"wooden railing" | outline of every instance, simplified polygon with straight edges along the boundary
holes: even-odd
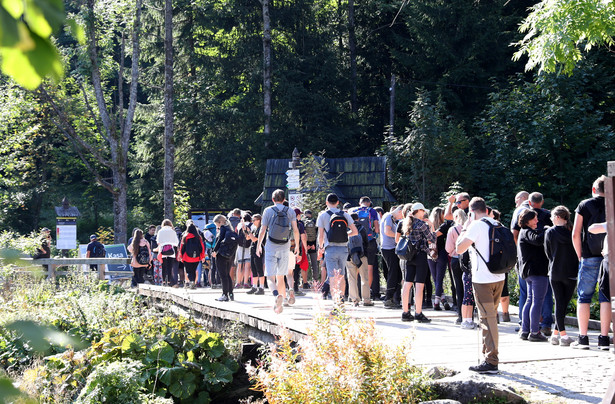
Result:
[[[44,265],[48,266],[47,274],[50,279],[55,281],[56,275],[65,273],[67,271],[57,271],[58,267],[77,265],[98,265],[98,273],[99,279],[104,280],[106,275],[121,275],[132,276],[132,271],[128,270],[120,271],[106,271],[106,265],[125,265],[127,269],[130,269],[130,258],[41,258],[39,259],[25,258],[21,260],[24,266],[33,266]]]

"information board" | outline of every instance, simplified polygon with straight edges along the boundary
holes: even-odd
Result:
[[[77,233],[76,218],[64,217],[58,217],[56,224],[56,248],[60,250],[69,249],[75,249],[77,246]]]

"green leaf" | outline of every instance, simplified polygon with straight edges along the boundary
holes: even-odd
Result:
[[[85,37],[85,31],[83,27],[73,19],[69,19],[68,21],[67,19],[67,24],[69,27],[71,31],[72,35],[81,45],[85,45],[86,38]]]
[[[4,8],[15,20],[19,19],[22,15],[24,11],[24,5],[22,0],[2,0],[0,3],[2,8]],[[4,30],[5,25],[2,25]]]
[[[121,347],[123,353],[135,353],[144,351],[146,347],[146,343],[141,336],[134,334],[129,334],[124,338],[122,342]]]
[[[0,402],[10,402],[9,398],[14,398],[22,396],[24,394],[20,390],[15,387],[10,379],[6,378],[0,378]]]
[[[219,339],[214,339],[209,342],[209,355],[214,358],[218,358],[222,356],[224,353],[226,349],[223,342]]]
[[[171,384],[169,387],[169,392],[175,397],[182,399],[186,399],[192,396],[196,389],[196,376],[192,373],[187,373],[185,376]]]
[[[25,341],[36,351],[40,353],[46,352],[52,344],[63,346],[71,345],[75,346],[79,345],[78,341],[64,334],[50,328],[35,323],[31,321],[16,321],[7,325],[6,328],[14,331],[21,335],[24,341]]]
[[[153,345],[148,352],[146,358],[151,363],[155,363],[157,362],[166,365],[171,365],[175,357],[175,352],[171,346],[165,341],[159,341]]]
[[[226,383],[230,383],[233,379],[233,372],[226,366],[220,363],[213,363],[211,367],[211,371],[205,376],[205,380],[213,384]]]
[[[26,11],[24,15],[24,19],[32,31],[45,38],[49,37],[52,33],[56,31],[61,27],[65,20],[64,8],[62,1],[52,0],[26,0]]]

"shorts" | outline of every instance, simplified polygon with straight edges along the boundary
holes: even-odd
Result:
[[[610,294],[609,273],[608,256],[605,256],[601,264],[599,275],[599,296],[601,303],[603,300],[609,303],[610,299]]]
[[[290,251],[289,248],[290,243],[280,244],[276,244],[272,242],[268,242],[265,247],[264,261],[265,265],[265,276],[285,276],[288,272],[288,264]]]
[[[251,259],[251,250],[248,246],[248,248],[238,246],[236,251],[236,255],[235,255],[237,264],[238,263],[244,262],[250,263]]]
[[[376,239],[373,239],[368,241],[368,245],[366,250],[366,254],[368,263],[368,265],[376,265],[377,263],[378,251],[378,247]]]
[[[424,283],[429,273],[429,268],[427,260],[427,254],[423,251],[419,251],[416,255],[412,261],[401,260],[400,265],[404,270],[404,282]]]
[[[577,288],[578,298],[578,303],[584,303],[588,304],[592,302],[592,298],[596,288],[601,265],[603,258],[601,257],[592,257],[588,258],[582,258],[579,267]],[[599,294],[599,303],[611,301],[600,294]]]
[[[326,246],[324,260],[326,264],[327,274],[328,278],[331,279],[335,276],[340,275],[344,276],[346,273],[346,264],[348,257],[348,246]]]
[[[501,297],[507,297],[509,296],[508,279],[508,273],[505,274],[505,279],[504,284],[501,295]]]

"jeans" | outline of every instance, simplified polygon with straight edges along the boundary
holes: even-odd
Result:
[[[553,294],[550,283],[548,285],[546,295],[543,304],[541,314],[542,319],[540,323],[541,327],[551,327],[554,321],[553,318]],[[518,279],[520,289],[519,296],[519,312],[520,322],[522,324],[524,307],[527,299],[527,286],[526,281],[520,275]]]
[[[442,297],[443,291],[443,281],[445,276],[448,263],[448,255],[446,250],[440,250],[436,261],[428,259],[429,268],[433,279],[435,284],[435,296]]]
[[[335,275],[346,275],[346,264],[348,256],[348,246],[334,246],[330,245],[326,247],[324,259],[326,264],[327,274],[330,282]]]
[[[603,257],[591,257],[589,258],[582,258],[579,266],[577,290],[578,294],[578,303],[591,303],[593,295],[595,291],[598,280],[599,271]],[[600,295],[599,298],[600,303],[605,302],[609,302],[609,299],[605,299],[605,297]]]
[[[546,276],[528,276],[525,280],[527,284],[528,300],[524,306],[522,320],[522,331],[525,332],[537,333],[540,329],[540,318],[544,300],[546,295],[549,284],[548,277]]]

